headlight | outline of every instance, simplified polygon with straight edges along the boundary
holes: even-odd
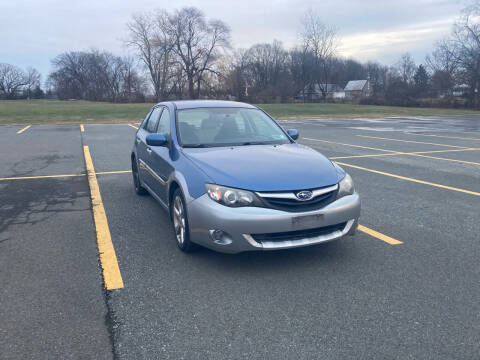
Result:
[[[353,194],[355,190],[354,187],[353,181],[350,175],[346,173],[343,179],[339,182],[338,198],[340,198],[344,196]]]
[[[259,201],[254,193],[249,191],[226,187],[213,184],[206,184],[206,189],[208,194],[211,199],[217,202],[226,206],[232,207],[253,206],[259,206]]]

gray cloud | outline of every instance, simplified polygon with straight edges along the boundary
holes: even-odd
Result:
[[[436,41],[449,33],[452,23],[464,4],[455,1],[435,0],[405,0],[401,1],[377,0],[325,0],[321,1],[297,0],[251,1],[198,0],[167,2],[148,0],[114,0],[69,2],[56,0],[17,0],[1,2],[0,10],[0,62],[10,62],[23,67],[34,66],[45,74],[50,70],[50,59],[61,51],[94,48],[105,49],[118,53],[126,52],[120,40],[126,36],[125,24],[133,12],[146,11],[160,7],[170,10],[184,6],[195,6],[200,8],[210,17],[222,19],[231,26],[234,47],[247,47],[258,42],[268,42],[277,38],[290,47],[296,42],[302,16],[307,11],[316,11],[325,22],[337,27],[343,40],[341,50],[343,54],[363,61],[375,59],[391,65],[403,52],[410,51],[420,63]]]

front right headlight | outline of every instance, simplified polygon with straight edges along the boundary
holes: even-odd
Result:
[[[339,182],[338,198],[340,198],[347,195],[351,195],[353,194],[355,190],[353,180],[349,174],[345,172],[345,175],[343,179]]]
[[[208,194],[211,199],[223,205],[231,207],[256,206],[260,206],[257,196],[253,192],[245,190],[227,187],[214,184],[210,184],[206,183],[206,189]]]

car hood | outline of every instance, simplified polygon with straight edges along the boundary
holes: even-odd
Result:
[[[257,191],[283,191],[309,189],[333,185],[339,181],[339,176],[336,169],[330,160],[318,152],[308,147],[294,143],[279,145],[260,145],[204,148],[184,148],[183,152],[189,158],[217,184],[232,187]]]

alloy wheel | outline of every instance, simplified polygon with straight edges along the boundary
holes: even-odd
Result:
[[[182,200],[180,196],[176,196],[174,202],[173,209],[173,213],[174,227],[177,241],[179,245],[183,245],[185,238],[185,230],[186,226],[185,221],[185,215]]]

